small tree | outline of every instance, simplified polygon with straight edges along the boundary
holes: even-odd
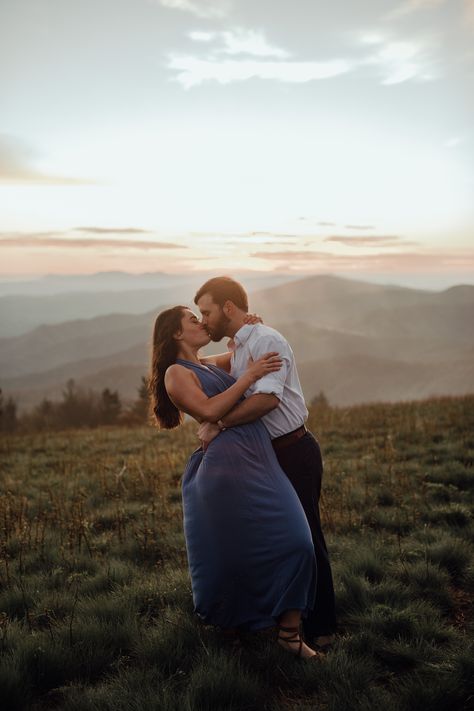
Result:
[[[60,415],[63,424],[67,426],[74,426],[80,424],[78,421],[78,396],[76,386],[74,379],[69,379],[66,384],[65,388],[62,392],[63,399],[60,405]]]
[[[98,395],[90,391],[88,393],[78,389],[73,379],[69,379],[63,392],[63,401],[58,405],[59,424],[63,427],[93,427],[97,425],[100,413],[99,410]]]
[[[18,426],[17,405],[11,396],[5,402],[1,388],[0,390],[0,429],[4,432],[12,432],[16,430]]]
[[[322,408],[328,408],[329,406],[329,401],[327,397],[323,391],[322,390],[311,400],[310,405],[311,407]]]
[[[148,419],[149,411],[149,400],[148,379],[143,375],[141,379],[141,384],[137,390],[138,394],[138,398],[134,403],[132,409],[133,414],[137,416],[140,421],[145,421]]]
[[[118,391],[112,391],[106,387],[102,392],[99,404],[99,421],[103,424],[115,424],[117,421],[122,409],[122,405]]]
[[[59,419],[58,412],[58,405],[46,398],[45,397],[33,411],[32,416],[35,427],[42,430],[46,430],[54,428],[57,424]]]

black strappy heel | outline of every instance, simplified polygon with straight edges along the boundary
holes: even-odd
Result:
[[[281,640],[291,644],[299,643],[298,651],[295,656],[301,658],[301,653],[303,642],[300,632],[300,627],[289,627],[278,625],[279,633],[277,637],[277,640]],[[294,634],[287,636],[282,636],[280,633],[282,631],[287,632],[291,632]]]

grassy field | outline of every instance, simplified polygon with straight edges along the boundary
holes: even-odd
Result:
[[[20,709],[109,710],[114,711],[252,709],[279,711],[300,709],[441,711],[474,708],[474,658],[472,604],[474,589],[472,505],[473,501],[474,397],[335,409],[323,405],[312,410],[309,425],[320,441],[325,461],[322,513],[335,579],[339,625],[338,643],[322,663],[299,662],[277,647],[268,633],[248,636],[239,652],[226,647],[215,630],[201,625],[193,614],[182,527],[180,479],[189,452],[196,447],[195,426],[188,425],[175,432],[161,433],[152,428],[87,430],[2,438],[0,445],[0,697],[4,711]]]

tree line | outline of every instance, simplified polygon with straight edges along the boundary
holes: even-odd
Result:
[[[137,391],[137,398],[130,404],[124,405],[118,391],[106,388],[99,392],[78,387],[73,378],[67,381],[59,401],[43,398],[40,403],[30,410],[19,414],[16,401],[11,397],[6,398],[0,388],[0,432],[9,433],[18,431],[31,432],[83,427],[93,428],[104,425],[134,425],[143,424],[149,421],[149,404],[148,381],[143,375]]]
[[[106,388],[99,392],[78,387],[73,379],[68,380],[62,392],[62,400],[56,401],[45,398],[31,410],[18,414],[17,402],[11,397],[5,398],[0,387],[0,432],[6,433],[21,432],[36,432],[86,427],[93,428],[105,425],[118,425],[127,426],[140,425],[152,422],[153,418],[150,412],[150,401],[147,378],[142,376],[140,385],[137,389],[137,398],[130,404],[124,405],[118,391]],[[315,407],[320,411],[330,406],[327,398],[322,390],[310,402],[309,407]]]

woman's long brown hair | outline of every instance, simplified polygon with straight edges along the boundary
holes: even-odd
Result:
[[[169,397],[164,384],[164,377],[167,368],[176,361],[178,347],[173,335],[180,330],[185,308],[184,306],[176,306],[160,313],[156,319],[153,334],[153,343],[151,365],[151,370],[149,378],[149,390],[151,398],[151,407],[154,415],[160,427],[166,429],[172,429],[180,425],[182,420],[182,414],[174,404]]]

